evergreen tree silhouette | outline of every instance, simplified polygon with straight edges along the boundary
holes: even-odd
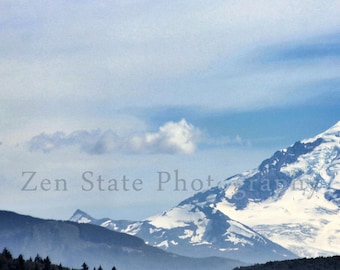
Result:
[[[34,260],[35,263],[43,263],[43,261],[39,254],[37,254]]]
[[[82,270],[88,270],[89,268],[85,262],[82,264]]]
[[[50,270],[51,268],[51,262],[48,256],[44,259],[43,263],[44,261],[44,270]]]
[[[2,252],[2,254],[6,260],[12,260],[13,259],[12,255],[8,249],[6,248],[4,248]]]
[[[23,257],[24,256],[20,254],[18,257],[17,261],[18,261],[17,263],[16,270],[25,270],[25,261]]]

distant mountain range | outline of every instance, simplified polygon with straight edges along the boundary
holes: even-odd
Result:
[[[96,220],[80,210],[76,211],[71,220],[74,221],[97,224],[112,230],[119,231],[138,236],[143,239],[149,244],[153,246],[162,248],[167,251],[187,256],[198,257],[217,256],[242,260],[249,263],[256,262],[265,262],[269,260],[281,260],[289,258],[296,258],[294,254],[257,233],[250,228],[228,217],[221,212],[210,207],[200,207],[196,205],[180,205],[158,216],[152,217],[146,220],[138,222],[115,221],[110,219]]]
[[[175,207],[160,214],[141,221],[118,221],[107,218],[103,219],[95,219],[84,212],[77,210],[70,220],[80,223],[89,223],[102,226],[112,230],[126,233],[140,237],[152,246],[160,247],[165,250],[189,256],[221,256],[238,259],[248,262],[264,262],[270,260],[280,260],[292,258],[297,254],[302,257],[307,256],[334,255],[340,253],[340,220],[339,216],[340,202],[340,121],[328,130],[313,138],[297,142],[287,148],[275,152],[273,156],[263,161],[258,168],[227,178],[223,183],[204,192],[198,193],[182,202]]]
[[[116,232],[97,226],[89,224],[82,224],[66,221],[45,220],[6,211],[0,211],[0,248],[7,248],[13,255],[18,256],[21,254],[26,258],[30,257],[34,258],[38,255],[43,258],[48,257],[55,263],[79,269],[84,262],[92,269],[101,265],[105,270],[110,269],[114,266],[119,270],[137,269],[142,270],[154,270],[163,269],[167,270],[180,269],[187,270],[196,269],[200,270],[207,269],[217,269],[224,270],[233,268],[245,264],[239,261],[222,258],[213,257],[209,258],[190,258],[169,253],[157,248],[146,245],[142,239],[127,234]]]

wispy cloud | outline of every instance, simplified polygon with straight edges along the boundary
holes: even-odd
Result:
[[[126,3],[105,1],[99,3],[90,1],[66,1],[60,2],[40,0],[28,5],[21,2],[1,1],[0,9],[3,10],[0,51],[0,78],[4,85],[3,90],[9,98],[17,99],[25,96],[34,99],[45,97],[51,99],[74,96],[88,97],[97,100],[109,98],[115,106],[127,107],[138,103],[142,106],[166,104],[171,105],[197,105],[239,108],[256,107],[260,99],[269,95],[271,99],[265,103],[269,105],[275,104],[283,97],[287,97],[284,87],[276,89],[270,85],[268,90],[256,91],[244,96],[244,89],[249,92],[254,82],[261,82],[265,77],[251,79],[248,86],[241,83],[250,78],[244,73],[234,81],[235,73],[221,69],[226,81],[221,81],[219,87],[214,87],[215,78],[210,78],[203,89],[191,83],[184,83],[181,88],[168,90],[175,81],[187,82],[192,74],[205,75],[204,72],[221,61],[232,69],[237,68],[232,60],[234,56],[264,46],[283,43],[294,40],[305,40],[310,37],[333,33],[339,29],[340,19],[338,15],[340,8],[338,1],[328,1],[327,5],[318,1],[214,1],[213,3],[204,1],[127,1]],[[146,95],[153,96],[150,100],[142,99]],[[241,63],[240,71],[248,67]],[[268,86],[268,82],[264,81],[263,89]]]
[[[270,63],[274,63],[294,61],[296,62],[298,61],[313,62],[317,60],[326,59],[339,60],[340,56],[340,33],[336,32],[331,35],[321,35],[316,38],[309,38],[309,39],[297,42],[286,42],[282,44],[277,44],[266,47],[257,55],[259,55],[258,60],[261,60],[268,64]]]
[[[202,143],[207,145],[210,146],[216,147],[231,146],[245,146],[249,147],[252,146],[252,143],[250,139],[243,139],[240,135],[236,135],[235,137],[228,136],[214,137],[209,137],[202,139]]]
[[[41,134],[32,138],[29,143],[29,147],[31,151],[42,151],[46,153],[66,147],[77,146],[79,150],[91,154],[101,154],[119,152],[141,154],[157,154],[161,153],[172,154],[190,154],[194,152],[196,147],[196,143],[199,138],[200,133],[199,129],[188,123],[183,119],[178,122],[168,122],[161,126],[157,132],[149,132],[141,134],[134,134],[129,136],[121,137],[111,130],[107,130],[103,131],[99,130],[88,131],[84,130],[75,131],[69,134],[62,132],[56,132],[52,134]]]

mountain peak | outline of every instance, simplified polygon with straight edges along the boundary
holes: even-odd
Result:
[[[333,135],[337,137],[340,137],[340,121],[337,122],[337,123],[323,133],[323,134],[328,135]]]
[[[72,221],[80,223],[89,223],[94,219],[85,212],[79,209],[77,209],[74,213],[70,219],[70,221]]]
[[[313,138],[303,140],[303,142],[309,142],[316,139],[321,138],[322,138],[327,142],[335,142],[340,143],[340,121],[337,122],[337,123],[325,131],[319,134]]]

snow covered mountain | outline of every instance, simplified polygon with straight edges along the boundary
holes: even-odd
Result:
[[[258,168],[228,178],[218,186],[196,194],[182,202],[177,206],[161,214],[138,222],[116,221],[108,219],[96,220],[78,211],[74,215],[71,220],[79,222],[94,223],[117,231],[124,232],[141,237],[150,244],[177,253],[193,256],[204,256],[215,255],[235,258],[250,262],[258,262],[276,259],[283,259],[295,256],[280,246],[282,246],[300,256],[314,256],[340,254],[340,220],[339,216],[340,200],[340,121],[333,127],[313,138],[297,142],[289,147],[276,152],[272,157],[263,161]]]
[[[205,201],[215,193],[216,197],[210,203],[214,204],[215,208],[228,215],[249,225],[257,231],[297,254],[301,256],[315,256],[339,254],[340,248],[340,121],[338,123],[326,131],[313,138],[298,142],[288,148],[277,152],[270,158],[264,161],[257,169],[234,176],[226,180],[223,186],[213,192],[211,190],[190,199],[186,203],[194,203],[198,200]]]
[[[70,221],[89,223],[99,225],[115,231],[123,232],[140,237],[145,240],[147,244],[161,248],[167,251],[182,255],[194,257],[200,257],[217,256],[242,260],[249,263],[260,262],[264,262],[270,260],[280,260],[297,257],[294,254],[264,237],[245,225],[232,219],[213,207],[204,205],[194,204],[184,204],[182,203],[174,208],[163,213],[138,222],[130,222],[129,226],[122,225],[122,221],[116,221],[109,219],[104,219],[98,220],[94,219],[87,214],[78,209],[72,217]]]
[[[270,158],[262,162],[258,168],[231,177],[225,180],[223,185],[196,195],[186,200],[185,204],[205,203],[241,222],[245,223],[261,234],[276,242],[300,256],[318,256],[339,254],[340,248],[340,220],[339,216],[340,198],[340,121],[333,127],[313,138],[301,141],[285,149],[278,151]]]

